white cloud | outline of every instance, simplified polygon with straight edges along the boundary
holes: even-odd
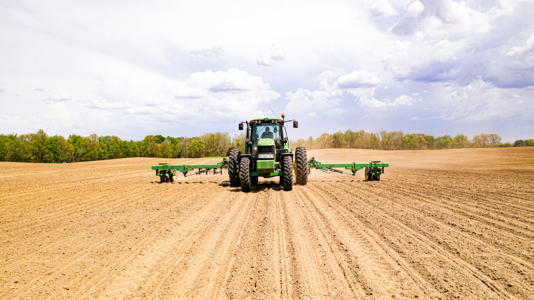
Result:
[[[441,119],[449,120],[477,122],[490,120],[495,118],[512,119],[527,116],[529,115],[528,109],[534,109],[534,103],[525,103],[524,98],[526,91],[518,89],[508,89],[498,88],[491,83],[478,79],[465,86],[457,85],[439,84],[434,87],[431,97],[435,98],[435,105],[439,110]]]
[[[525,41],[524,45],[520,46],[515,46],[511,48],[510,49],[506,54],[510,56],[515,56],[522,55],[533,50],[534,48],[534,35],[532,35]]]
[[[192,86],[200,87],[215,93],[224,92],[243,92],[253,90],[269,90],[269,85],[263,82],[262,78],[257,76],[251,76],[248,72],[233,68],[232,68],[226,71],[220,71],[214,72],[209,70],[201,72],[195,72],[189,76],[188,81]]]
[[[214,47],[192,51],[189,53],[191,57],[198,58],[209,58],[221,56],[224,52],[223,48],[219,46],[212,46]]]
[[[393,107],[394,106],[405,105],[409,106],[413,105],[414,101],[415,100],[411,97],[407,95],[402,95],[398,97],[392,102]]]
[[[282,50],[278,48],[274,47],[272,47],[268,52],[264,53],[261,57],[257,59],[257,64],[261,66],[265,66],[268,67],[273,65],[284,60],[284,54]]]
[[[397,15],[398,12],[396,10],[390,3],[388,0],[375,0],[371,1],[367,1],[369,2],[371,12],[375,15],[380,16],[385,16],[389,17],[392,16]]]
[[[289,101],[284,110],[289,115],[302,119],[315,118],[319,115],[323,115],[332,117],[343,113],[343,109],[339,105],[341,100],[327,91],[319,90],[312,91],[305,89],[298,88],[295,92],[287,92],[286,97]]]
[[[418,32],[427,36],[437,38],[441,37],[458,38],[470,34],[476,34],[487,33],[491,28],[490,14],[485,14],[472,8],[465,2],[459,2],[451,0],[422,0],[412,2],[406,6],[406,15],[393,27],[393,31],[399,34],[411,34]]]
[[[337,81],[337,86],[342,89],[349,89],[367,87],[372,87],[380,84],[380,80],[377,74],[361,70],[356,70],[351,73],[340,76]]]
[[[406,9],[407,16],[411,18],[414,18],[418,16],[424,10],[424,6],[420,1],[416,0],[409,3]]]
[[[446,129],[473,116],[488,123],[473,126],[488,126],[500,121],[498,111],[510,119],[506,124],[517,122],[517,114],[523,119],[522,128],[533,128],[531,104],[534,96],[534,26],[532,22],[534,5],[531,1],[382,0],[378,1],[328,2],[319,1],[263,2],[238,1],[231,4],[214,1],[129,3],[126,10],[123,2],[96,3],[46,2],[27,2],[23,0],[2,5],[0,12],[0,44],[8,46],[0,48],[0,126],[5,133],[42,128],[60,133],[107,133],[139,138],[148,133],[161,132],[177,135],[192,135],[215,130],[234,132],[233,121],[283,111],[289,114],[321,119],[325,127],[316,126],[311,132],[342,126],[357,128],[369,124],[371,120],[345,120],[339,116],[352,109],[387,109],[377,126],[394,126],[399,129],[421,127],[420,131]],[[435,122],[415,126],[409,119],[429,120],[433,115]],[[457,108],[471,112],[463,117]],[[513,109],[506,107],[514,98]],[[478,94],[492,100],[486,102]]]

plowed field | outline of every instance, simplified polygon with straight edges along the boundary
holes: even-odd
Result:
[[[163,159],[140,158],[66,164],[0,163],[0,298],[94,298],[148,297],[153,298],[378,298],[534,298],[534,148],[427,151],[315,150],[307,154],[323,162],[365,162],[378,159],[392,164],[379,182],[365,182],[361,171],[355,176],[313,170],[307,186],[295,186],[292,192],[283,192],[275,180],[260,180],[260,185],[248,194],[229,186],[227,174],[178,177],[174,184],[160,184],[149,167]],[[207,163],[221,160],[211,159],[166,159],[170,163]]]

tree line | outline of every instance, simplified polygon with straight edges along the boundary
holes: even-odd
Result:
[[[228,133],[210,133],[197,137],[174,137],[158,135],[148,135],[142,141],[123,140],[116,136],[99,136],[95,134],[84,137],[74,134],[66,138],[60,135],[48,136],[44,130],[40,130],[36,133],[0,135],[0,161],[53,163],[86,161],[132,157],[192,158],[214,156],[226,156],[231,148],[237,147],[244,150],[245,140],[244,133],[232,139]],[[400,131],[373,133],[362,131],[348,131],[331,134],[325,133],[316,138],[311,137],[293,142],[292,146],[304,146],[310,149],[327,148],[350,148],[396,150],[435,149],[465,148],[469,147],[534,146],[534,139],[518,140],[513,143],[502,143],[501,137],[496,134],[478,134],[471,139],[461,133],[453,137],[446,135],[437,137],[423,134],[405,134]]]
[[[88,161],[132,157],[191,158],[213,156],[225,156],[229,150],[234,147],[244,148],[244,137],[239,137],[232,139],[228,133],[210,133],[197,137],[165,137],[161,135],[148,135],[142,141],[123,140],[116,136],[99,136],[95,134],[85,137],[73,134],[66,138],[60,135],[48,136],[43,129],[36,133],[17,135],[16,134],[0,135],[0,161],[29,162],[51,163]]]
[[[344,132],[337,132],[333,134],[324,133],[317,138],[299,139],[296,143],[297,146],[304,146],[310,149],[335,148],[350,148],[369,149],[392,150],[412,150],[435,149],[470,148],[500,147],[525,146],[534,146],[534,139],[523,140],[519,140],[513,143],[503,143],[501,137],[497,134],[479,134],[470,139],[465,134],[458,134],[454,136],[446,135],[436,137],[432,135],[408,133],[406,134],[401,131],[382,131],[378,133],[367,132],[363,130],[357,131],[348,130]]]

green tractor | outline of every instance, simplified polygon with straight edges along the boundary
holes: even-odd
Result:
[[[286,121],[282,113],[282,119],[264,118],[239,123],[239,130],[243,130],[246,123],[246,129],[245,150],[243,154],[239,148],[230,149],[228,161],[228,172],[231,186],[241,186],[242,190],[246,192],[250,191],[252,186],[257,185],[259,177],[267,178],[280,177],[280,183],[285,191],[292,191],[293,183],[293,175],[295,174],[297,184],[304,185],[307,183],[308,172],[306,148],[302,147],[296,147],[295,153],[291,152],[290,146],[285,124],[292,121],[294,128],[298,128],[298,122],[294,120]]]
[[[385,167],[389,167],[389,164],[378,161],[372,161],[368,163],[321,163],[313,157],[308,161],[305,147],[296,147],[295,152],[291,152],[285,124],[291,121],[294,128],[298,128],[298,122],[294,120],[285,120],[284,113],[281,118],[261,118],[239,123],[239,130],[243,130],[246,123],[246,131],[245,150],[242,154],[240,149],[234,148],[229,151],[229,157],[216,164],[188,165],[171,165],[164,163],[151,167],[160,178],[160,183],[172,183],[178,171],[186,177],[188,173],[198,169],[197,174],[206,174],[210,172],[222,174],[224,169],[228,169],[230,185],[236,187],[240,186],[243,191],[247,192],[251,190],[252,186],[257,185],[259,177],[268,178],[279,177],[284,190],[289,192],[293,187],[293,177],[296,176],[295,184],[306,185],[310,169],[318,169],[327,172],[333,172],[344,173],[343,169],[351,171],[354,176],[358,170],[365,169],[365,181],[379,181]]]

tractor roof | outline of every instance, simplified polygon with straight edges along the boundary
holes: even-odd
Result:
[[[284,120],[277,118],[256,118],[258,119],[253,119],[250,121],[259,121],[263,122],[268,121],[273,121],[273,120],[278,122],[282,122]]]

